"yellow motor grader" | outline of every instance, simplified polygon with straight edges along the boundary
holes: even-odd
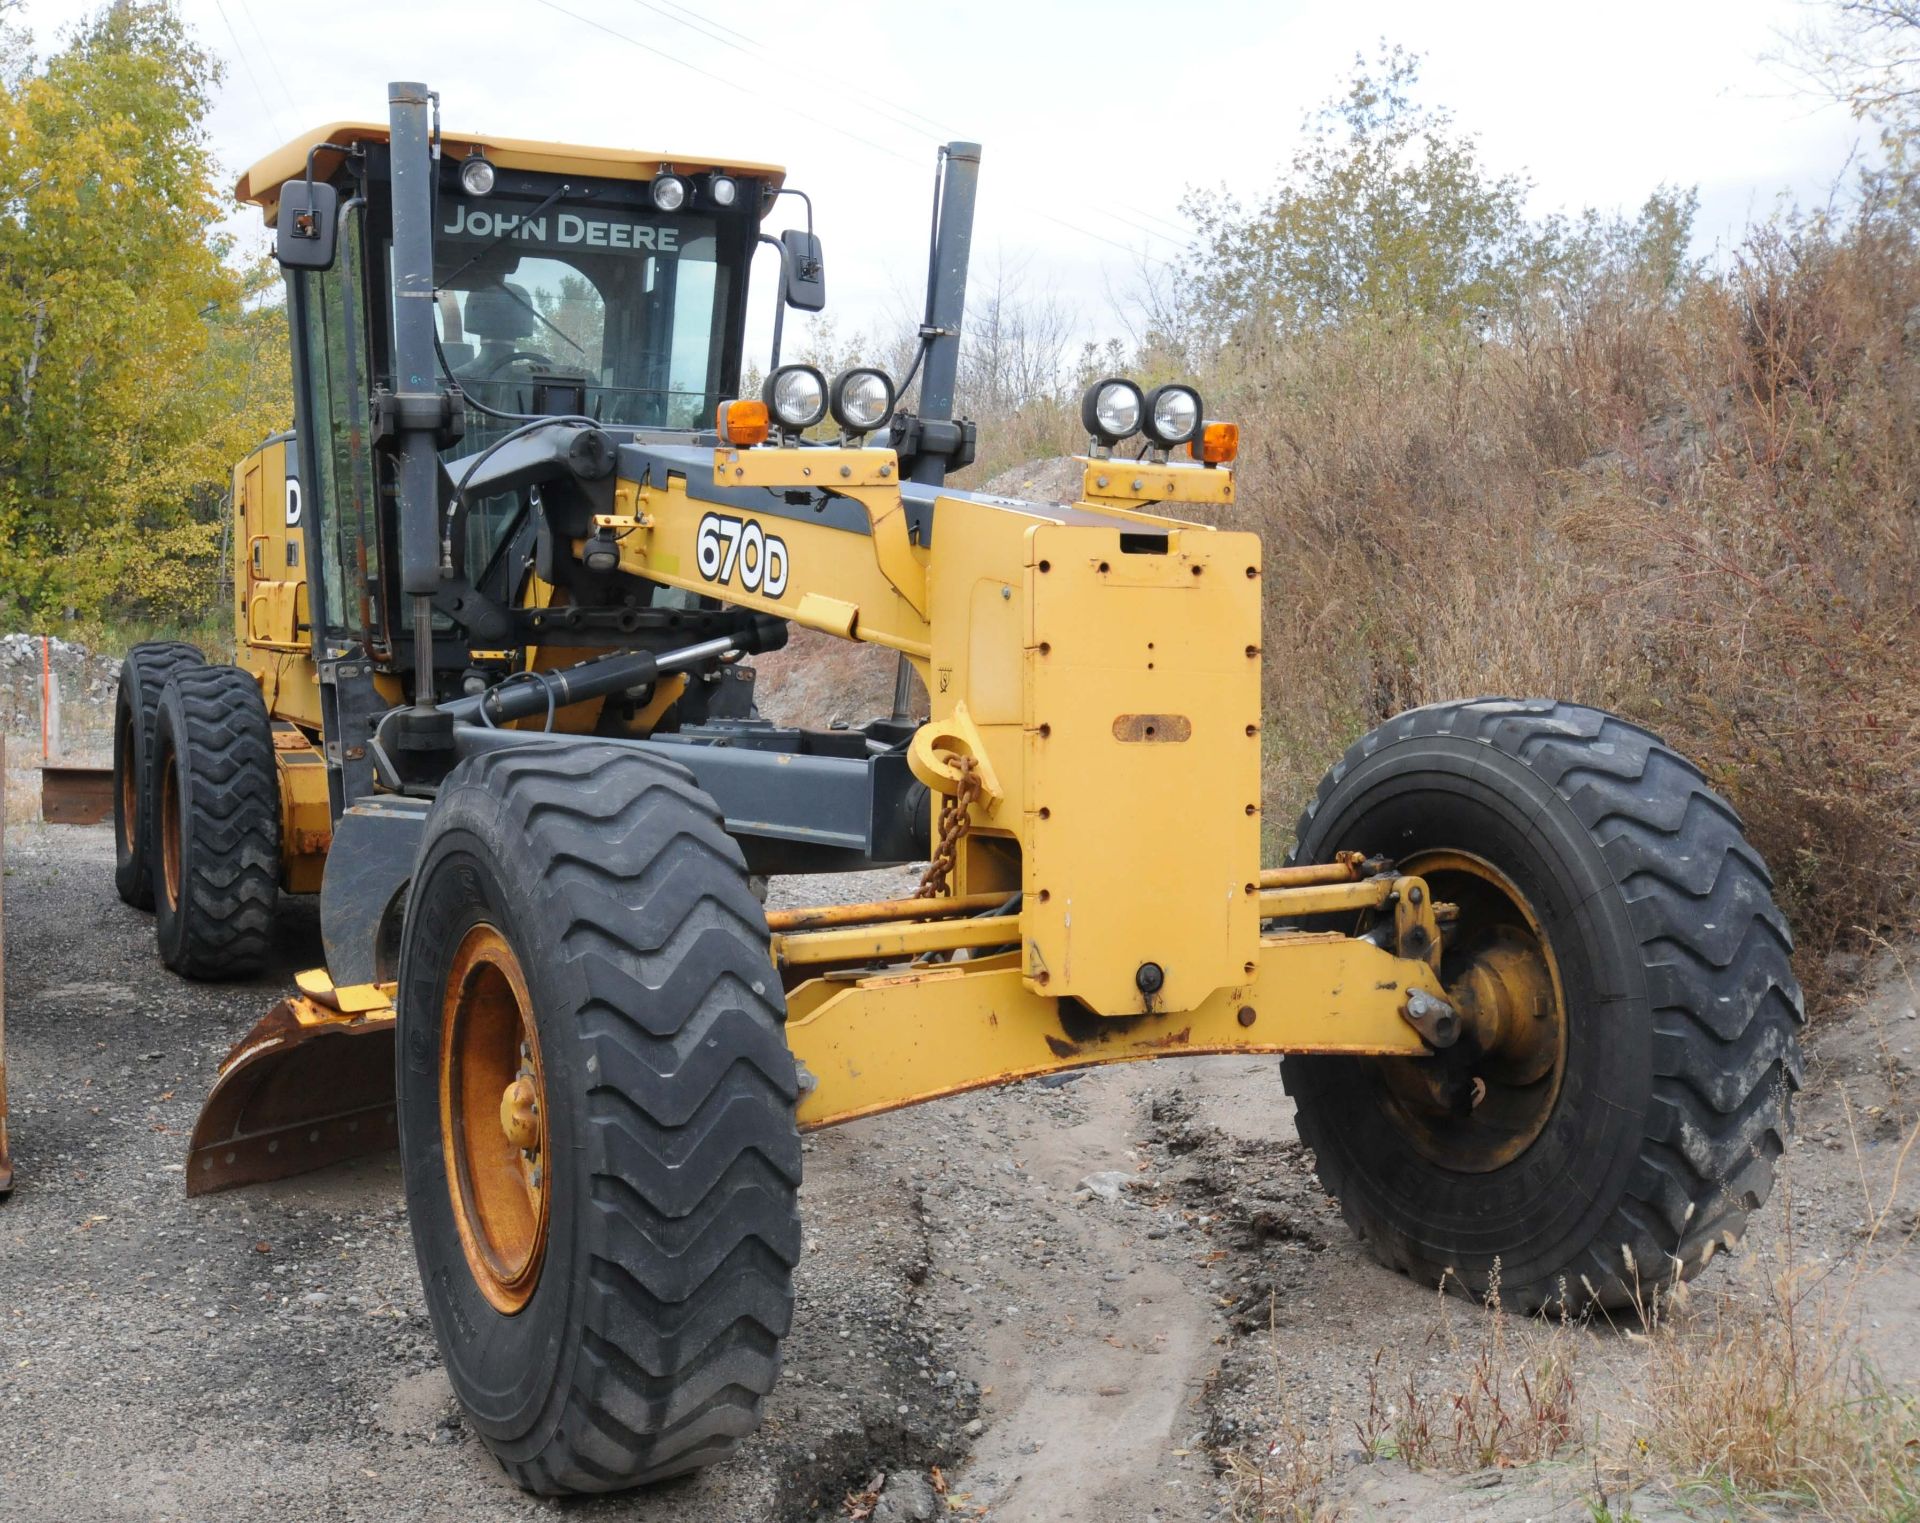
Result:
[[[739,395],[751,271],[762,243],[777,254],[776,307],[819,308],[825,276],[815,233],[761,231],[787,186],[772,166],[441,132],[431,91],[394,84],[386,124],[334,124],[269,154],[238,185],[275,227],[292,337],[296,424],[238,464],[232,497],[237,665],[170,643],[135,648],[121,675],[115,752],[118,891],[154,911],[161,956],[191,979],[255,974],[273,949],[279,898],[317,892],[325,959],[228,1056],[191,1140],[189,1191],[259,1182],[398,1143],[424,1295],[455,1392],[514,1480],[541,1493],[617,1489],[717,1461],[756,1425],[790,1322],[803,1131],[974,1088],[1091,1064],[1197,1053],[1276,1054],[1323,1181],[1385,1263],[1475,1294],[1497,1274],[1506,1305],[1612,1303],[1703,1266],[1767,1196],[1799,1064],[1788,933],[1737,818],[1694,768],[1646,731],[1592,709],[1545,700],[1472,699],[1405,712],[1353,745],[1308,803],[1286,864],[1261,865],[1261,607],[1296,591],[1267,581],[1257,537],[1145,510],[1232,504],[1237,436],[1189,387],[1105,379],[1086,394],[1082,500],[1050,506],[946,486],[975,445],[954,395],[979,148],[956,142],[940,155],[925,324],[909,376],[774,363],[758,398]],[[792,625],[897,651],[926,697],[854,729],[795,730],[758,717],[749,657],[782,646]],[[916,897],[766,914],[755,877],[932,861]]]

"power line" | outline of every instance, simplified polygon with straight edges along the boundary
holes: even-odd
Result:
[[[730,89],[759,98],[760,93],[736,80],[696,65],[657,45],[645,42],[595,19],[581,15],[551,0],[538,0],[547,8]],[[783,109],[875,151],[919,167],[921,161],[851,131],[839,124],[786,103]]]
[[[670,0],[629,0],[634,4],[697,31],[726,46],[755,57],[770,59],[774,57],[766,46],[751,35],[699,15]],[[916,131],[931,129],[951,137],[959,134],[908,105],[892,101],[863,86],[832,76],[820,76],[825,82],[837,85],[841,90],[865,95],[887,106],[897,124]],[[904,118],[912,118],[922,125],[915,126]]]
[[[595,19],[578,14],[552,0],[539,0],[540,4],[560,14],[737,92],[764,100],[763,93],[739,81],[701,67],[656,44],[645,42]],[[783,109],[840,135],[873,151],[916,167],[923,167],[923,161],[851,130],[841,124],[786,103]],[[1045,210],[1016,201],[1022,209],[1085,237],[1155,265],[1163,265],[1167,262]]]
[[[829,75],[820,77],[858,104],[894,125],[918,132],[930,129],[950,138],[963,136],[960,129],[883,94],[862,83]],[[628,0],[632,4],[677,23],[738,52],[766,61],[777,61],[768,48],[750,35],[692,12],[671,0]],[[1191,241],[1191,232],[1147,209],[1084,199],[1078,204],[1148,236],[1185,248]],[[1137,218],[1158,222],[1171,231],[1156,229]],[[1062,220],[1047,213],[1039,213],[1056,222]]]
[[[235,28],[221,0],[214,0],[215,6],[233,42],[237,56],[255,91],[276,135],[284,138],[286,134],[264,90]]]
[[[249,0],[237,0],[244,16],[260,44],[261,50],[280,90],[282,99],[290,101],[292,93],[279,66],[272,47],[251,11]]]

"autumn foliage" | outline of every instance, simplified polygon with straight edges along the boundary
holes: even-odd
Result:
[[[230,206],[206,145],[203,122],[219,70],[167,4],[129,2],[82,23],[43,59],[18,30],[0,29],[0,613],[9,627],[119,618],[191,620],[219,602],[224,497],[232,463],[267,432],[290,423],[291,407],[278,272],[237,259],[216,226]]]

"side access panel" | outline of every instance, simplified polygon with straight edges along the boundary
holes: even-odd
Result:
[[[1260,780],[1260,545],[1255,535],[1191,528],[1136,534],[1114,527],[1048,523],[1028,534],[1025,746],[1024,973],[1034,993],[1076,997],[1104,1016],[1197,1008],[1218,990],[1246,982],[1259,958]]]

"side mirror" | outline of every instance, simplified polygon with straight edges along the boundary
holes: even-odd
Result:
[[[276,228],[275,255],[282,268],[320,271],[331,268],[336,256],[339,214],[339,192],[332,184],[297,179],[286,182],[281,189]]]
[[[820,312],[825,304],[824,269],[820,239],[812,233],[796,229],[784,231],[780,236],[785,252],[783,263],[785,278],[784,299],[789,306],[802,311]]]

